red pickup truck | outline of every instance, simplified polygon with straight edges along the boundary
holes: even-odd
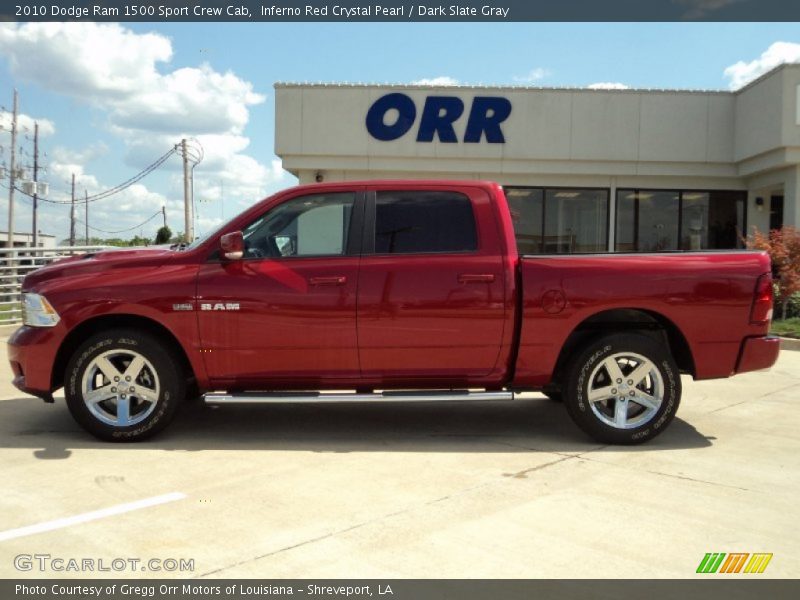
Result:
[[[538,390],[563,402],[574,421],[593,438],[606,443],[639,443],[663,431],[676,414],[681,394],[680,373],[707,380],[770,367],[778,359],[779,341],[768,336],[773,301],[769,258],[764,253],[739,251],[648,254],[577,254],[518,256],[513,217],[502,188],[495,183],[470,181],[364,181],[300,186],[269,197],[188,247],[106,251],[69,258],[31,273],[24,279],[24,325],[9,339],[9,356],[17,388],[51,402],[53,392],[63,386],[69,410],[85,429],[104,440],[140,440],[166,427],[183,398],[205,395],[205,402],[292,402],[510,400],[519,392]]]

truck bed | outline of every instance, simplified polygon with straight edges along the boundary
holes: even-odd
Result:
[[[567,341],[571,334],[602,322],[619,322],[620,327],[637,320],[666,328],[674,334],[674,345],[684,344],[690,353],[680,368],[698,379],[728,377],[735,372],[738,357],[744,337],[767,334],[768,325],[751,325],[749,319],[755,280],[770,269],[768,257],[763,253],[752,251],[723,251],[644,254],[524,255],[519,260],[522,314],[518,354],[514,379],[514,385],[540,387],[548,383],[563,351],[569,353]]]

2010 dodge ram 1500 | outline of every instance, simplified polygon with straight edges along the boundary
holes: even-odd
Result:
[[[518,255],[512,215],[501,186],[484,181],[367,181],[300,186],[271,196],[185,249],[116,250],[73,257],[30,273],[23,282],[24,324],[8,342],[16,387],[52,402],[52,392],[63,386],[69,409],[80,424],[99,438],[117,441],[142,439],[164,428],[185,396],[204,394],[207,402],[228,402],[512,399],[517,392],[537,389],[562,400],[575,422],[595,439],[611,443],[637,443],[663,432],[676,413],[681,395],[681,372],[697,379],[721,378],[774,365],[779,340],[767,336],[773,306],[769,258],[764,253],[735,251],[664,254]]]

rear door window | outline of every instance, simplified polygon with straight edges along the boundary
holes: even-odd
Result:
[[[469,252],[478,250],[477,234],[472,204],[469,198],[461,193],[441,191],[379,191],[376,195],[376,221],[375,254],[386,254]]]

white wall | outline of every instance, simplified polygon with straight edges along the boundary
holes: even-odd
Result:
[[[325,181],[384,178],[489,179],[508,185],[598,187],[613,189],[617,187],[748,190],[748,225],[768,226],[768,210],[757,212],[754,198],[768,190],[786,195],[785,222],[800,225],[800,94],[800,65],[781,66],[737,92],[718,92],[445,87],[399,86],[276,85],[276,153],[282,158],[284,167],[297,175],[302,183],[314,182],[319,172]],[[434,95],[458,96],[465,104],[464,114],[453,126],[461,141],[474,96],[502,96],[512,103],[512,113],[502,125],[505,144],[421,142],[415,140],[426,96]],[[413,99],[418,110],[415,124],[404,136],[391,142],[373,139],[366,129],[366,114],[374,100],[390,92],[402,92]]]
[[[693,163],[697,172],[735,174],[733,169],[719,166],[732,162],[734,98],[726,93],[611,91],[599,90],[546,90],[449,88],[321,87],[278,87],[276,91],[276,153],[283,158],[285,167],[293,171],[304,166],[304,159],[313,159],[320,168],[334,168],[328,161],[339,161],[341,168],[370,170],[381,164],[394,169],[408,162],[407,170],[418,170],[413,165],[434,159],[440,171],[442,161],[450,162],[452,170],[470,172],[474,164],[493,165],[493,172],[528,172],[532,164],[545,165],[551,170],[567,172],[581,162],[595,162],[593,170],[635,172],[641,163],[662,163],[661,169],[680,169],[672,163]],[[458,138],[462,140],[473,97],[481,95],[502,96],[512,102],[512,113],[502,125],[505,144],[468,143],[416,142],[416,135],[425,98],[430,95],[458,96],[465,103],[465,113],[453,124]],[[416,102],[417,116],[414,127],[401,138],[391,141],[376,140],[369,135],[365,123],[367,111],[375,100],[388,92],[403,92]],[[620,167],[613,163],[630,163]]]

